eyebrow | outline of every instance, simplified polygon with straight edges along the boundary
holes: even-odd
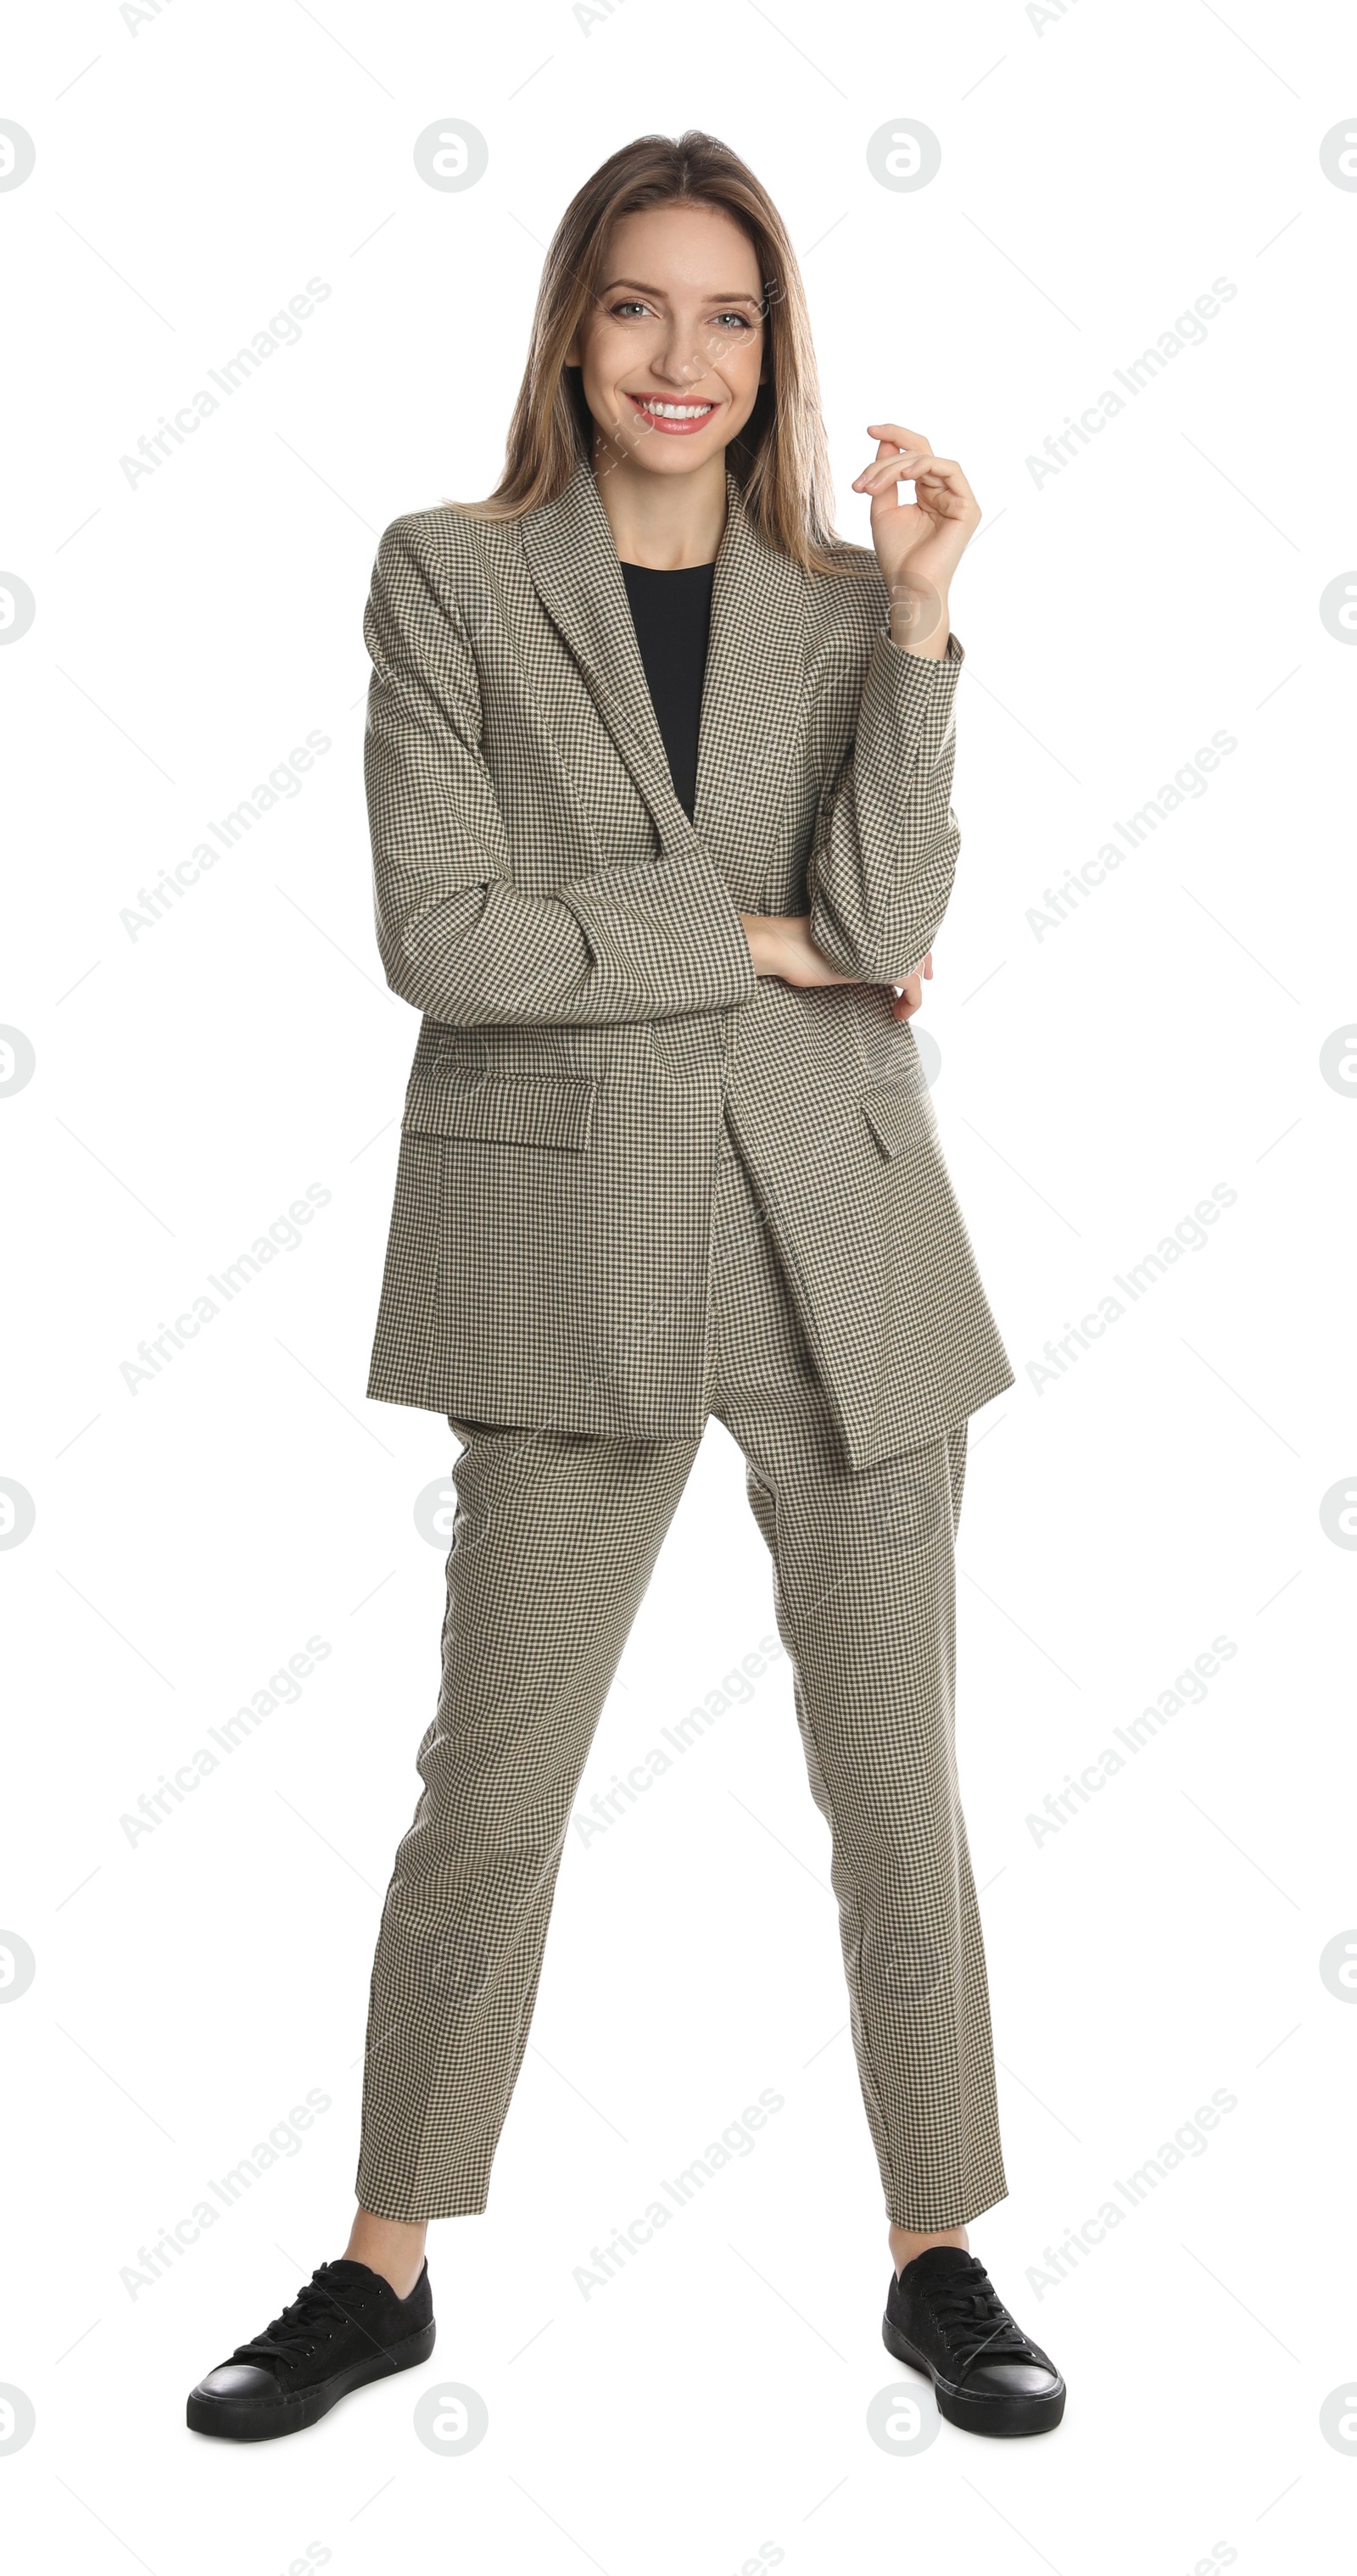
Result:
[[[634,279],[618,278],[595,290],[601,296],[610,293],[621,287],[627,287],[648,295],[655,296],[663,300],[663,290],[645,284]],[[759,308],[762,299],[745,293],[727,294],[713,291],[701,297],[701,301],[717,302],[726,306],[741,304]]]

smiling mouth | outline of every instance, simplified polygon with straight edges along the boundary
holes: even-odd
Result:
[[[667,434],[683,434],[695,432],[710,418],[717,407],[713,401],[675,402],[666,398],[641,396],[628,391],[627,397],[637,412],[658,430]]]

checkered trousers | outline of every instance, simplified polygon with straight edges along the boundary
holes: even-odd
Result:
[[[953,1755],[954,1538],[966,1458],[966,1422],[870,1468],[849,1466],[753,1188],[729,1141],[715,1171],[707,1403],[745,1452],[749,1500],[772,1557],[778,1627],[794,1666],[796,1715],[812,1794],[827,1822],[857,2071],[890,2221],[923,2231],[963,2224],[1007,2195],[996,2112],[984,1951]],[[564,1839],[597,1720],[699,1442],[479,1426],[458,1419],[457,1506],[448,1566],[441,1699],[416,1756],[424,1788],[389,1882],[371,1982],[358,2195],[365,2208],[395,2220],[431,2219],[485,2208],[493,2157],[527,2042]]]

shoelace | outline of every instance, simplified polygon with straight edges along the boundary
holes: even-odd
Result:
[[[983,2266],[973,2257],[970,2274],[947,2277],[930,2285],[925,2295],[948,2346],[961,2362],[957,2385],[963,2381],[983,2354],[992,2359],[1036,2360],[1036,2351],[997,2296]]]
[[[278,2359],[291,2367],[308,2357],[328,2320],[337,2316],[345,2325],[362,2327],[362,2320],[317,2275],[263,2332],[235,2349],[232,2360],[251,2364]]]

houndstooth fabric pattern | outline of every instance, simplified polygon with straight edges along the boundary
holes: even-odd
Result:
[[[960,641],[938,662],[894,644],[880,574],[811,575],[761,539],[729,473],[726,526],[715,569],[693,822],[675,796],[606,512],[585,458],[560,496],[516,522],[494,524],[438,509],[396,519],[381,537],[363,630],[372,662],[365,750],[378,944],[389,983],[424,1015],[410,1075],[368,1394],[496,1425],[691,1440],[700,1434],[709,1357],[706,1295],[720,1131],[727,1116],[764,1206],[848,1464],[869,1465],[932,1438],[1014,1383],[951,1188],[912,1030],[891,1018],[885,985],[910,972],[938,933],[960,840],[950,805]],[[740,913],[810,913],[814,938],[841,969],[873,981],[809,991],[754,976]]]
[[[985,1960],[954,1756],[954,1537],[965,1467],[966,1422],[872,1468],[849,1468],[767,1226],[739,1156],[725,1150],[716,1170],[704,1401],[745,1451],[749,1500],[772,1559],[777,1620],[795,1675],[795,1709],[812,1794],[827,1822],[857,2071],[890,2221],[922,2231],[963,2224],[1007,2195],[996,2113]],[[494,2156],[526,2046],[570,1812],[598,1716],[698,1448],[696,1436],[658,1440],[484,1426],[458,1418],[457,1503],[449,1558],[440,1704],[417,1750],[422,1792],[386,1897],[371,1984],[357,2196],[368,2210],[402,2221],[483,2210]]]

